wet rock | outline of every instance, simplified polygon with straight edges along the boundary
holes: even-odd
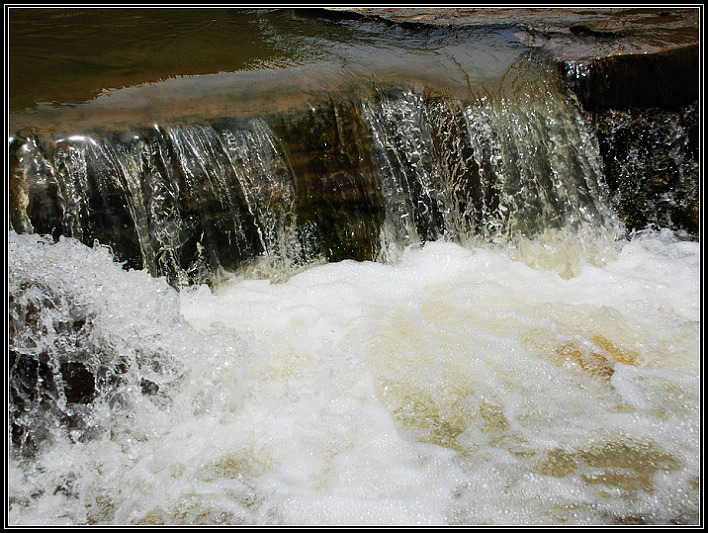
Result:
[[[585,109],[591,111],[637,107],[658,107],[664,109],[677,109],[690,104],[698,98],[699,86],[699,51],[698,44],[680,48],[663,50],[648,54],[629,54],[604,56],[587,60],[570,60],[561,62],[560,67],[567,84],[577,96]]]
[[[599,38],[617,38],[623,34],[619,32],[605,31],[600,31],[594,30],[582,24],[572,25],[569,29],[573,35],[578,35],[587,37],[589,36]]]
[[[159,389],[159,385],[149,380],[142,378],[140,384],[142,393],[146,395],[154,395],[158,393]]]
[[[297,194],[297,224],[314,234],[321,255],[332,261],[347,259],[365,260],[376,257],[379,229],[384,217],[383,202],[378,186],[378,173],[372,162],[370,134],[355,103],[344,100],[281,120],[273,126],[274,133],[280,142],[295,182]]]
[[[367,17],[390,24],[436,27],[451,27],[497,25],[511,26],[520,29],[519,38],[525,44],[543,49],[557,64],[586,110],[615,109],[630,107],[656,107],[677,109],[697,100],[699,85],[699,41],[698,25],[699,11],[695,9],[664,10],[648,8],[541,9],[507,8],[448,9],[384,8],[354,8],[347,10],[312,10],[318,17],[327,12],[332,20],[343,20],[347,11],[354,17]]]
[[[10,227],[18,233],[29,233],[50,234],[56,238],[61,228],[62,210],[60,203],[60,190],[50,162],[46,160],[44,153],[37,144],[36,138],[31,132],[21,131],[11,139],[9,146],[9,217]]]
[[[12,441],[16,448],[24,453],[33,453],[40,443],[50,437],[55,429],[54,420],[66,425],[81,425],[81,415],[72,409],[73,404],[89,404],[97,395],[95,374],[85,365],[91,360],[89,340],[90,320],[81,309],[71,305],[62,294],[43,283],[25,281],[16,285],[12,284],[8,303],[9,349],[8,372],[10,425]]]
[[[10,226],[19,233],[35,233],[51,235],[56,239],[61,235],[74,237],[91,246],[96,241],[104,243],[115,242],[123,243],[115,251],[116,258],[130,268],[142,268],[143,264],[138,241],[132,222],[130,209],[121,180],[122,174],[115,160],[105,154],[102,148],[88,136],[78,136],[73,139],[52,139],[48,137],[37,138],[31,134],[17,135],[10,144]]]
[[[91,439],[94,431],[99,431],[93,418],[94,403],[113,394],[119,387],[130,382],[136,371],[140,373],[140,360],[132,363],[110,351],[110,344],[102,341],[94,329],[92,318],[85,308],[76,304],[59,289],[37,281],[26,281],[16,284],[12,278],[8,304],[9,345],[8,358],[8,417],[10,438],[14,452],[27,456],[37,453],[44,443],[58,437],[70,435],[72,439]],[[141,378],[141,393],[151,396],[157,395],[161,386],[146,378]],[[143,357],[143,366],[149,366],[151,359],[149,354]]]
[[[696,237],[699,233],[699,168],[697,139],[698,135],[698,116],[697,102],[677,111],[654,108],[605,111],[594,116],[607,184],[612,192],[614,207],[629,229],[642,229],[650,226],[672,228]]]
[[[698,9],[615,8],[552,9],[516,8],[458,8],[454,9],[418,8],[352,8],[354,13],[391,24],[444,27],[476,26],[496,24],[517,27],[522,43],[542,50],[556,64],[564,84],[574,93],[591,121],[596,123],[607,181],[614,195],[614,206],[630,230],[651,226],[668,227],[687,232],[691,237],[699,234],[698,166],[697,135],[700,62]],[[677,121],[682,132],[676,136]],[[338,8],[336,17],[344,17]]]
[[[10,184],[10,227],[19,233],[36,233],[72,237],[91,247],[97,242],[110,246],[115,259],[127,269],[148,269],[157,275],[164,275],[179,285],[177,271],[185,271],[197,283],[207,282],[209,275],[221,267],[230,268],[260,252],[254,226],[236,176],[218,140],[209,125],[176,127],[168,132],[142,129],[130,132],[101,130],[81,135],[63,137],[55,135],[17,137],[9,147],[11,163]]]
[[[76,362],[65,362],[60,365],[60,373],[62,377],[63,389],[64,395],[68,403],[76,403],[87,404],[93,401],[97,394],[95,385],[96,377],[84,364]]]

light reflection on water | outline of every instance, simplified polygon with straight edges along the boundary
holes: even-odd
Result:
[[[134,111],[125,121],[134,121],[147,111],[159,116],[185,114],[185,106],[190,107],[189,114],[208,116],[218,113],[239,114],[279,110],[339,91],[354,88],[366,90],[374,83],[412,83],[468,96],[470,88],[496,83],[525,49],[514,29],[493,27],[446,29],[408,29],[369,22],[351,21],[335,23],[289,11],[197,9],[31,10],[11,10],[10,23],[10,111],[18,128],[30,123],[44,125],[54,117],[82,117],[119,110],[100,120],[111,122],[117,114]]]

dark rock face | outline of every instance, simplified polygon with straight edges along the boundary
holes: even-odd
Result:
[[[699,204],[698,121],[697,102],[678,111],[672,111],[654,108],[605,111],[596,115],[596,123],[608,186],[614,193],[614,204],[619,214],[629,228],[639,229],[654,225],[683,231],[695,236],[699,235]]]
[[[587,60],[568,60],[560,63],[562,73],[567,83],[587,111],[596,111],[654,107],[664,109],[679,109],[688,105],[697,100],[699,88],[699,52],[698,45],[694,45],[646,54],[629,54],[604,56]]]
[[[83,306],[79,305],[59,286],[53,287],[42,281],[25,279],[17,284],[13,278],[8,304],[9,345],[8,356],[8,410],[9,434],[14,452],[27,456],[37,453],[44,443],[60,436],[76,441],[85,441],[93,438],[96,433],[105,430],[94,416],[95,402],[102,400],[111,402],[111,397],[124,382],[124,377],[131,370],[139,373],[140,361],[131,362],[111,350],[110,343],[103,341],[100,334],[96,333],[91,312]],[[140,384],[142,394],[153,396],[158,393],[160,386],[142,376]],[[143,358],[149,361],[149,353]]]
[[[85,425],[86,406],[94,400],[100,387],[96,368],[90,369],[95,361],[90,340],[91,319],[54,290],[42,283],[23,282],[9,296],[9,411],[12,443],[24,453],[32,453],[42,441],[50,437],[55,419],[67,428]]]
[[[298,227],[307,228],[316,243],[309,253],[325,257],[330,261],[349,259],[364,260],[376,256],[379,229],[384,216],[383,201],[378,185],[377,170],[372,163],[370,135],[356,103],[347,101],[331,102],[326,107],[278,121],[272,128],[282,147],[295,183]]]
[[[610,55],[586,61],[566,61],[559,64],[566,84],[577,96],[590,121],[594,123],[601,150],[606,181],[613,195],[613,206],[629,230],[657,227],[672,228],[692,237],[699,236],[699,160],[698,139],[699,51],[696,45],[643,54]]]
[[[11,438],[13,445],[25,455],[34,453],[42,442],[50,437],[54,420],[66,428],[77,428],[86,429],[88,422],[87,416],[91,403],[97,395],[96,384],[96,376],[82,363],[66,361],[60,363],[58,369],[52,367],[50,362],[32,356],[11,351],[9,362]]]

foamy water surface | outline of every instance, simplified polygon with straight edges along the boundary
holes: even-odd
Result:
[[[313,266],[280,283],[237,276],[210,289],[205,286],[175,292],[163,280],[119,268],[105,249],[90,249],[68,238],[53,246],[34,236],[9,235],[10,285],[29,279],[52,286],[90,315],[96,343],[143,363],[161,394],[145,395],[128,376],[120,390],[94,401],[91,438],[59,432],[34,458],[11,458],[8,470],[11,524],[105,523],[110,524],[531,524],[694,523],[698,521],[700,443],[700,243],[680,241],[671,232],[649,232],[594,253],[564,241],[531,241],[515,247],[434,242],[405,252],[396,264],[351,261]]]

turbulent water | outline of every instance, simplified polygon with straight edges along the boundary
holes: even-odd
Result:
[[[424,56],[428,66],[445,56],[444,76],[456,73],[455,95],[374,78],[366,91],[331,91],[331,98],[292,115],[210,116],[125,129],[87,126],[86,131],[24,130],[11,135],[8,245],[9,405],[7,474],[10,524],[502,525],[557,524],[695,524],[700,512],[700,243],[668,230],[626,232],[609,203],[598,141],[573,97],[558,86],[555,70],[514,41],[503,66],[493,53],[467,46],[468,28],[454,38],[426,34],[410,43],[405,58]],[[386,32],[384,70],[401,59]],[[492,30],[497,47],[506,50],[514,32]],[[377,54],[346,46],[343,60]],[[439,36],[431,56],[422,46]]]
[[[48,183],[55,179],[59,218],[66,238],[9,232],[11,424],[9,519],[12,524],[533,524],[692,523],[698,520],[700,435],[700,246],[665,230],[624,239],[604,199],[596,146],[572,105],[533,98],[521,107],[452,104],[454,121],[412,91],[369,102],[361,110],[372,131],[371,157],[379,173],[381,200],[364,195],[366,209],[379,205],[380,221],[371,225],[369,260],[328,258],[322,230],[333,219],[298,219],[303,197],[266,122],[255,120],[245,127],[177,126],[161,131],[151,150],[141,138],[114,144],[83,137],[60,140],[50,161],[28,140],[19,148],[25,177],[48,198]],[[103,224],[112,210],[101,191],[87,194],[95,183],[120,189],[130,224]],[[105,240],[120,248],[132,223],[142,264],[116,262]],[[187,262],[179,263],[186,235],[199,235]],[[188,214],[175,191],[185,185],[195,206]],[[338,174],[344,203],[357,195]],[[224,253],[235,250],[237,268],[224,270]],[[339,221],[346,236],[362,212]],[[35,222],[19,215],[13,225],[28,231]],[[153,166],[166,153],[175,163]],[[456,124],[465,135],[443,134]]]
[[[68,354],[107,377],[120,361],[119,382],[90,404],[68,403],[59,386],[54,422],[35,412],[28,424],[44,424],[45,438],[35,455],[11,457],[8,470],[11,523],[144,523],[373,524],[694,523],[699,510],[699,244],[677,240],[670,232],[640,234],[630,242],[598,243],[592,255],[563,233],[509,247],[434,242],[408,250],[396,264],[346,261],[312,267],[282,283],[234,278],[213,289],[196,287],[177,293],[162,279],[119,268],[105,248],[91,249],[70,238],[53,244],[36,236],[9,234],[10,291],[46,333],[33,340],[16,335],[14,349]],[[573,256],[575,275],[566,279],[558,274]],[[60,325],[79,321],[82,327],[70,338]]]

